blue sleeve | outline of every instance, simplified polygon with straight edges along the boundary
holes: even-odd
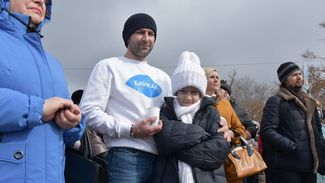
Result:
[[[23,130],[27,128],[32,128],[37,125],[42,125],[41,117],[43,112],[43,107],[44,101],[42,98],[34,96],[30,96],[22,93],[15,90],[4,88],[0,88],[0,132],[10,132]]]
[[[78,126],[75,127],[65,131],[63,137],[64,135],[64,140],[65,144],[71,144],[80,139],[81,139],[82,136],[84,132],[86,126],[85,117],[86,116],[82,115],[81,121]]]

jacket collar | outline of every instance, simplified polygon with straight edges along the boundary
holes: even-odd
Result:
[[[285,100],[287,101],[292,100],[294,100],[297,105],[303,110],[306,112],[309,111],[309,112],[313,112],[314,111],[316,107],[316,103],[315,99],[308,94],[307,93],[303,93],[304,102],[301,101],[298,97],[293,94],[288,90],[286,88],[280,87],[278,94],[280,96]]]

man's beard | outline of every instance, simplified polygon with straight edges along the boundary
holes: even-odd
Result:
[[[146,55],[150,55],[149,54],[153,48],[153,46],[151,46],[149,50],[145,51],[144,51],[138,47],[135,48],[137,49],[131,49],[132,52],[136,57],[144,59],[148,56]]]
[[[296,86],[292,87],[293,90],[297,92],[301,91],[303,86],[304,85],[298,85],[300,86]]]
[[[298,93],[299,92],[302,90],[303,85],[299,85],[289,86],[290,85],[286,86],[288,89]]]

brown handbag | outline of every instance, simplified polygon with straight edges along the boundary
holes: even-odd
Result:
[[[267,167],[264,161],[261,156],[258,152],[256,148],[255,148],[250,144],[242,137],[240,139],[241,142],[241,146],[233,148],[229,154],[224,164],[225,171],[226,173],[226,177],[228,181],[234,180],[256,174],[266,169]]]

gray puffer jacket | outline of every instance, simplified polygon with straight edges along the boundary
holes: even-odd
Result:
[[[212,98],[204,97],[202,98],[200,108],[194,117],[193,124],[186,124],[177,119],[174,108],[173,101],[176,98],[170,97],[165,97],[165,104],[162,108],[161,113],[161,119],[164,123],[162,131],[154,136],[158,148],[159,154],[154,166],[152,180],[153,183],[179,183],[178,172],[178,160],[186,163],[191,166],[195,182],[214,183],[226,183],[225,173],[224,171],[223,164],[230,150],[230,144],[222,137],[224,136],[216,131],[220,128],[220,117],[217,111],[214,107],[215,102]]]

